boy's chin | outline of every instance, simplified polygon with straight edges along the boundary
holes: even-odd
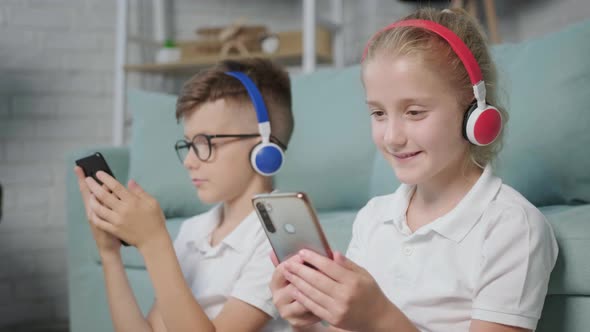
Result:
[[[215,193],[210,190],[203,189],[199,188],[198,190],[197,188],[197,195],[200,201],[205,204],[208,205],[215,204],[221,201],[220,198],[215,195]]]

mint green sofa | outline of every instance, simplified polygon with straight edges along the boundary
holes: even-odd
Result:
[[[588,330],[590,325],[590,205],[590,70],[590,22],[582,22],[548,36],[518,44],[501,45],[493,48],[501,79],[500,86],[508,98],[504,99],[510,115],[505,147],[499,158],[496,169],[498,174],[540,208],[552,224],[560,246],[560,254],[551,278],[549,290],[538,331],[572,332]],[[373,196],[394,191],[399,184],[389,167],[373,147],[358,65],[340,70],[328,70],[293,78],[294,111],[296,122],[295,132],[287,154],[286,166],[276,178],[277,187],[284,191],[301,190],[308,192],[317,208],[331,244],[336,250],[345,251],[351,234],[351,225],[357,211]],[[134,117],[131,144],[127,147],[92,147],[86,150],[72,152],[67,159],[67,194],[69,289],[71,332],[112,331],[100,263],[84,214],[72,170],[73,159],[97,150],[104,154],[115,174],[123,182],[132,177],[159,199],[168,219],[167,225],[171,236],[175,236],[183,219],[208,208],[197,201],[194,191],[171,146],[183,133],[174,118],[175,96],[134,90],[127,98]],[[134,248],[123,248],[123,255],[129,278],[142,309],[147,312],[153,300],[153,291],[142,260]]]

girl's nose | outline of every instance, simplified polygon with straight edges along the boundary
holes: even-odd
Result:
[[[389,146],[402,146],[406,144],[407,138],[405,134],[405,130],[404,126],[403,119],[399,119],[394,117],[390,117],[389,121],[388,121],[384,136],[384,143]]]

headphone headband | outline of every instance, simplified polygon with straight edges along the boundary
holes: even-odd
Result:
[[[229,71],[224,74],[234,77],[240,81],[246,89],[254,106],[258,121],[259,124],[266,122],[269,122],[268,112],[266,107],[262,96],[258,89],[252,80],[243,72]]]
[[[418,19],[410,19],[393,23],[383,28],[373,35],[366,45],[363,54],[361,62],[363,61],[367,55],[369,46],[376,37],[383,32],[399,27],[419,27],[435,33],[447,41],[453,50],[461,60],[469,75],[472,85],[476,85],[483,80],[481,70],[475,58],[472,53],[462,40],[452,31],[446,27],[433,21]]]
[[[252,150],[250,154],[250,161],[253,168],[256,172],[264,176],[271,176],[277,173],[280,169],[284,160],[283,144],[279,145],[270,141],[271,135],[271,128],[267,109],[260,91],[254,83],[245,73],[236,71],[229,71],[224,73],[239,80],[245,88],[253,104],[257,116],[259,132],[263,142],[256,145]]]

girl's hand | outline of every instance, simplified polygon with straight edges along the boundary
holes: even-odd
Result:
[[[315,315],[336,327],[347,330],[362,331],[378,330],[391,317],[393,312],[401,313],[385,296],[373,278],[366,270],[349,260],[341,254],[336,252],[333,260],[308,250],[302,250],[299,254],[300,260],[291,259],[285,263],[285,277],[296,289],[293,295],[297,302],[301,304]],[[303,261],[317,268],[316,270],[303,264]]]
[[[88,221],[95,241],[100,254],[111,253],[119,253],[121,244],[118,238],[98,228],[94,222],[97,217],[90,207],[92,196],[85,179],[84,171],[77,165],[74,170],[78,180],[79,189],[81,194]]]
[[[302,264],[303,262],[297,255],[278,265],[278,261],[274,253],[272,253],[271,258],[276,267],[271,280],[270,287],[273,297],[273,302],[282,318],[289,322],[289,324],[296,328],[301,328],[310,326],[320,321],[320,319],[294,299],[293,295],[296,290],[294,286],[287,281],[284,276],[285,272],[285,264],[292,260],[297,263]]]
[[[100,171],[96,173],[98,178],[105,186],[101,186],[92,178],[85,179],[92,195],[90,201],[90,209],[96,216],[93,221],[98,228],[111,234],[135,246],[141,251],[151,245],[157,245],[160,239],[169,238],[165,225],[165,218],[157,200],[148,194],[133,180],[128,181],[128,189],[105,172]]]

